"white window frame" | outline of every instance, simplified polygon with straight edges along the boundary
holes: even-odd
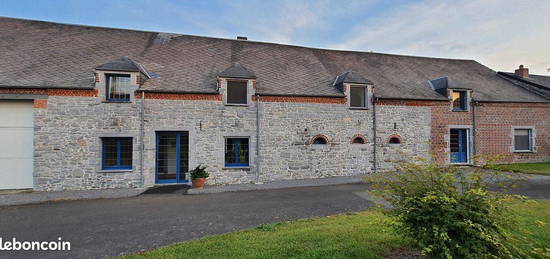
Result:
[[[511,136],[512,141],[511,146],[511,148],[512,152],[517,153],[531,153],[536,152],[536,134],[535,127],[527,126],[515,126],[517,127],[512,127]],[[518,130],[529,130],[530,132],[529,145],[530,149],[528,150],[516,150],[515,141],[515,131]]]
[[[473,162],[472,158],[473,148],[474,143],[473,142],[473,127],[470,125],[449,125],[447,128],[447,134],[445,137],[447,144],[447,154],[448,164],[453,165],[471,165]],[[452,162],[451,147],[450,148],[451,143],[450,138],[452,129],[466,129],[467,131],[467,135],[466,133],[467,139],[467,161],[465,162]]]

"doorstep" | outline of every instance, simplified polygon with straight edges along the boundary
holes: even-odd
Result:
[[[194,195],[200,194],[217,193],[225,192],[246,191],[258,190],[279,189],[299,187],[306,187],[321,186],[345,184],[358,183],[363,183],[366,175],[345,176],[321,178],[288,180],[281,180],[264,183],[235,184],[223,185],[208,185],[208,181],[203,189],[192,188],[187,190],[187,194]]]
[[[16,205],[33,204],[49,202],[53,202],[73,200],[99,199],[116,198],[121,198],[137,196],[146,190],[142,188],[126,188],[124,189],[112,189],[90,190],[78,190],[56,191],[10,192],[4,192],[0,193],[0,206],[9,206]]]

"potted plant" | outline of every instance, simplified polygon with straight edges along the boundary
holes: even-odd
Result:
[[[192,186],[195,188],[203,188],[205,184],[206,180],[209,176],[209,173],[205,170],[207,166],[203,166],[199,165],[190,171],[190,175],[192,182]]]

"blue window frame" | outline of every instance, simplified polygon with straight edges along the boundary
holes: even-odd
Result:
[[[131,137],[106,137],[102,139],[102,170],[117,170],[132,169],[132,165],[133,145]]]
[[[225,167],[249,167],[249,138],[225,138]]]
[[[131,82],[130,75],[118,74],[106,74],[106,100],[113,102],[130,102],[131,86]]]

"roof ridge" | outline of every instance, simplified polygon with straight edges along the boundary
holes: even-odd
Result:
[[[391,53],[386,53],[370,51],[349,50],[313,47],[306,46],[263,41],[247,40],[243,40],[210,36],[195,35],[189,34],[171,32],[161,31],[155,31],[135,29],[100,26],[95,25],[75,24],[51,21],[37,20],[25,18],[19,18],[0,16],[0,19],[6,19],[31,22],[55,24],[59,25],[80,27],[111,30],[118,30],[131,32],[152,33],[161,34],[159,33],[178,35],[173,38],[183,37],[195,37],[199,38],[223,40],[230,41],[252,43],[274,45],[307,49],[312,50],[316,50],[334,52],[359,53],[368,54],[372,54],[392,56],[414,58],[418,58],[438,60],[457,61],[472,61],[478,63],[480,63],[473,59],[448,58],[438,57],[422,56]]]

